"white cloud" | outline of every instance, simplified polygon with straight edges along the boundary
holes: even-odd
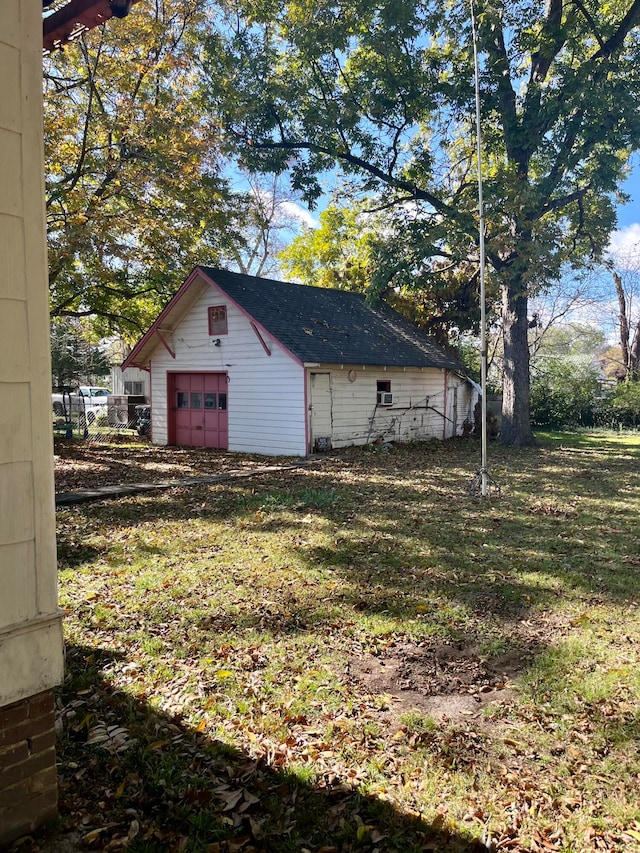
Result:
[[[310,228],[319,228],[319,221],[312,216],[308,209],[304,208],[296,202],[290,201],[283,201],[278,204],[278,207],[288,216],[299,221],[303,225]]]
[[[608,253],[617,264],[621,266],[635,258],[636,264],[640,251],[640,223],[634,223],[626,227],[613,233],[611,237],[609,246]]]

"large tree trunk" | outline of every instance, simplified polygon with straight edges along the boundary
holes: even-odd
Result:
[[[625,380],[630,381],[638,381],[640,374],[640,319],[638,322],[632,336],[627,310],[627,302],[622,277],[614,271],[613,276],[619,307],[619,329],[622,358],[625,370]]]
[[[630,331],[626,308],[626,301],[624,289],[621,276],[614,271],[613,278],[617,296],[619,309],[619,331],[622,354],[622,359],[625,370],[626,378],[629,378],[631,364],[630,357]]]
[[[629,376],[632,381],[640,381],[640,320],[638,320],[631,344],[629,356]]]
[[[517,280],[503,287],[504,370],[503,387],[502,420],[500,439],[502,443],[511,446],[530,446],[535,444],[530,417],[530,384],[528,334],[528,300],[525,288]]]

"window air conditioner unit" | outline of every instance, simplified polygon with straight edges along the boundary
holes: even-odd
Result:
[[[389,406],[393,405],[393,394],[388,392],[379,392],[377,396],[378,396],[378,404],[381,405]]]

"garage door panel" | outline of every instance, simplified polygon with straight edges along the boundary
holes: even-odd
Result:
[[[176,444],[186,446],[203,446],[224,449],[228,448],[227,376],[219,373],[198,373],[196,374],[176,374],[174,380],[173,408]]]

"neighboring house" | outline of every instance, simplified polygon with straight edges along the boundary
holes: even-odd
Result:
[[[580,378],[594,377],[599,384],[602,390],[616,385],[615,380],[608,376],[606,372],[606,362],[598,354],[582,353],[572,354],[551,352],[551,353],[539,353],[531,360],[531,375],[534,380],[540,376],[548,375],[550,370],[561,366],[560,381],[567,382],[566,376],[570,375]]]
[[[149,376],[148,371],[137,368],[129,368],[124,370],[119,366],[114,366],[111,370],[111,387],[113,395],[124,396],[141,396],[148,399],[149,395]]]
[[[441,440],[461,433],[464,420],[472,420],[478,390],[464,376],[463,365],[388,306],[368,307],[362,294],[293,284],[198,266],[123,362],[123,371],[135,367],[149,372],[153,442],[157,444],[200,446],[264,454],[305,455],[313,450],[383,441],[406,441],[435,437]]]

